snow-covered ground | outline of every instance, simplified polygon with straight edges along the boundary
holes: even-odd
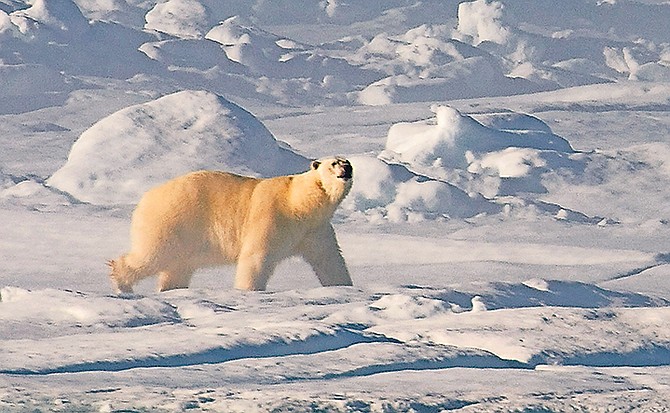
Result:
[[[665,0],[346,1],[86,0],[0,0],[0,411],[166,411],[575,412],[670,411],[670,26],[670,4]],[[140,283],[137,295],[113,295],[104,262],[128,249],[129,216],[138,197],[150,186],[193,169],[222,169],[261,177],[306,170],[310,159],[334,154],[347,155],[354,165],[354,186],[333,220],[355,286],[322,289],[306,264],[294,258],[280,265],[265,292],[249,293],[232,290],[233,267],[200,270],[188,290],[154,293],[155,279]]]

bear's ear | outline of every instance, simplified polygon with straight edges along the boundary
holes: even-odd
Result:
[[[311,167],[314,171],[315,170],[320,166],[321,162],[317,160],[314,160],[313,162],[312,160]]]

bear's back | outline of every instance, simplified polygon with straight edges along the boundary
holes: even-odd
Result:
[[[256,178],[216,171],[197,171],[172,179],[148,191],[138,204],[134,212],[131,227],[131,238],[134,246],[141,250],[151,251],[160,248],[173,248],[174,244],[180,246],[182,254],[197,256],[202,255],[203,264],[216,261],[215,257],[222,254],[220,261],[228,262],[234,259],[239,251],[239,239],[243,225],[247,217],[251,195],[254,189],[261,180]]]
[[[156,213],[162,210],[175,211],[197,207],[204,207],[216,205],[224,198],[229,202],[237,203],[242,198],[248,198],[256,185],[260,180],[256,178],[243,176],[221,171],[196,171],[172,179],[147,191],[138,204],[136,211],[149,207]]]

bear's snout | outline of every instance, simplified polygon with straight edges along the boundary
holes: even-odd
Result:
[[[337,177],[345,180],[348,180],[352,178],[353,172],[353,168],[349,161],[345,160],[340,162],[339,166],[341,170],[339,175]]]

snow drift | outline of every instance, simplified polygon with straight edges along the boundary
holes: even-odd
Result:
[[[620,16],[639,15],[662,23],[668,15],[666,8],[651,4],[599,2],[590,6],[574,0],[564,7],[574,21],[556,22],[534,2],[469,1],[454,5],[432,0],[418,4],[397,0],[374,6],[364,2],[325,2],[295,5],[288,2],[218,2],[207,0],[178,0],[141,2],[76,0],[48,1],[6,1],[0,10],[0,56],[4,64],[42,65],[63,72],[64,77],[96,74],[121,79],[147,72],[188,84],[189,89],[204,89],[247,98],[255,95],[274,102],[333,104],[357,102],[369,105],[521,94],[624,79],[666,81],[669,77],[667,36],[660,30],[645,28],[643,38],[636,34],[633,24]],[[281,22],[294,25],[296,21],[324,22],[312,36],[295,37],[268,31],[268,27],[282,32]],[[379,23],[360,25],[355,36],[342,36],[344,23],[372,18],[378,13],[387,14],[388,32],[379,33]],[[586,29],[579,26],[581,14],[602,16],[604,23]],[[645,21],[636,26],[656,26]]]
[[[529,93],[556,88],[554,85],[539,84],[519,76],[508,76],[509,72],[503,60],[485,50],[452,37],[452,30],[446,25],[422,25],[397,36],[390,36],[384,33],[376,36],[346,58],[352,61],[361,63],[365,67],[386,73],[388,76],[367,85],[358,95],[358,102],[369,105],[423,101],[439,101],[487,96],[496,96]]]
[[[152,186],[187,172],[203,169],[220,169],[247,175],[272,176],[299,172],[308,169],[308,161],[276,141],[269,131],[248,112],[221,97],[208,92],[196,91],[183,91],[146,103],[125,108],[101,120],[81,135],[72,148],[65,165],[48,179],[47,184],[71,194],[82,201],[97,204],[136,203],[144,192]]]
[[[294,291],[250,295],[235,291],[183,290],[148,297],[124,298],[68,291],[46,290],[33,291],[12,287],[0,288],[1,321],[0,334],[7,338],[0,360],[0,374],[39,376],[55,373],[84,373],[92,375],[136,369],[197,367],[200,374],[209,369],[230,368],[220,380],[233,382],[259,379],[266,383],[281,380],[320,379],[325,374],[341,376],[355,375],[357,368],[396,371],[408,368],[429,369],[450,367],[529,368],[548,363],[595,365],[626,365],[627,354],[643,365],[652,362],[656,353],[664,365],[669,361],[670,333],[663,323],[670,310],[662,300],[656,301],[643,295],[618,293],[578,283],[550,283],[546,293],[520,284],[495,284],[490,293],[482,296],[447,288],[401,287],[374,293],[349,288],[309,289],[299,296]],[[281,360],[282,366],[239,370],[230,365],[241,358],[260,364]],[[331,357],[344,357],[346,362],[335,363],[324,373],[323,364],[310,362],[301,366],[294,358],[317,358],[327,364]],[[279,367],[289,376],[273,376]],[[496,300],[506,302],[508,306],[503,308],[495,305]],[[262,310],[273,322],[257,316]],[[615,301],[618,307],[606,307]],[[514,291],[518,296],[505,296]]]
[[[462,190],[446,182],[415,174],[402,165],[388,163],[378,158],[357,156],[350,157],[354,170],[354,183],[350,193],[342,204],[342,208],[353,218],[361,216],[372,222],[387,220],[391,222],[414,222],[426,220],[457,218],[468,218],[479,214],[500,212],[501,207],[488,201],[478,194],[468,195]]]
[[[446,106],[435,106],[430,109],[436,114],[435,123],[421,122],[396,124],[389,128],[385,156],[413,165],[428,167],[465,168],[472,162],[474,156],[502,150],[510,147],[558,151],[567,153],[574,151],[565,139],[544,130],[503,130],[486,127],[469,116],[463,115],[456,109]]]
[[[662,156],[670,150],[667,144],[661,142],[640,145],[626,150],[598,150],[587,152],[575,151],[567,139],[555,134],[547,124],[535,117],[510,111],[466,115],[451,107],[435,105],[431,108],[436,118],[418,121],[396,123],[389,128],[385,148],[378,156],[387,163],[404,165],[413,172],[429,178],[446,182],[471,195],[478,194],[488,199],[515,207],[528,207],[553,215],[557,218],[595,223],[614,222],[643,222],[660,213],[665,215],[668,210],[668,197],[665,192],[652,190],[651,183],[667,179],[667,168]],[[645,203],[635,202],[633,193],[645,192]],[[636,99],[633,88],[623,86],[630,99]],[[586,98],[592,98],[589,88],[585,88]],[[612,99],[608,92],[605,99]]]
[[[404,164],[416,172],[438,179],[443,179],[471,193],[479,193],[488,198],[507,195],[519,196],[525,193],[545,193],[546,189],[542,181],[545,174],[567,169],[577,173],[583,168],[580,155],[575,152],[567,140],[554,134],[548,126],[537,118],[515,113],[490,114],[481,116],[488,126],[449,106],[434,106],[430,109],[435,113],[435,119],[392,125],[389,130],[385,149],[379,156],[385,160]]]

